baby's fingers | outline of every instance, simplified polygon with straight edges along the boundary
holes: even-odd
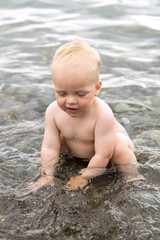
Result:
[[[28,184],[28,188],[33,189],[35,191],[41,187],[45,185],[49,185],[54,186],[54,183],[53,178],[43,177],[39,178],[36,182],[31,182]]]
[[[88,184],[88,180],[84,178],[80,177],[82,176],[79,176],[75,177],[71,177],[71,179],[67,182],[66,189],[69,190],[75,190],[79,188],[82,188]]]

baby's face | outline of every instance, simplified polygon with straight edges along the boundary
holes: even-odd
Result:
[[[68,69],[60,67],[58,67],[54,70],[53,77],[54,84],[56,97],[57,102],[60,108],[72,117],[79,117],[84,116],[87,112],[91,110],[94,102],[95,96],[98,96],[101,86],[101,82],[96,82],[94,78],[93,73],[85,66],[76,66],[72,69]]]

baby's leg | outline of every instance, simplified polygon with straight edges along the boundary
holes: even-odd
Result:
[[[111,160],[112,163],[117,164],[128,164],[137,163],[137,160],[134,154],[134,147],[133,143],[129,137],[122,133],[116,133],[115,136],[115,145],[112,159]]]
[[[122,133],[116,133],[115,140],[115,145],[112,159],[110,160],[113,164],[117,165],[117,167],[123,174],[127,181],[140,180],[144,179],[144,177],[138,173],[138,165],[137,160],[134,153],[134,145],[130,138],[124,134]]]
[[[63,137],[61,133],[60,136],[61,146],[60,153],[66,155],[64,154],[69,154],[71,152],[68,146],[65,141],[64,137]]]

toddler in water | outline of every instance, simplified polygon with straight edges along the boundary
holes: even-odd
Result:
[[[98,97],[101,90],[102,83],[99,79],[100,65],[100,57],[96,50],[83,41],[79,40],[62,45],[55,53],[52,64],[52,75],[55,89],[56,101],[50,104],[46,111],[45,120],[46,123],[44,137],[41,150],[42,176],[37,182],[29,184],[32,187],[39,187],[45,184],[54,184],[54,174],[55,166],[58,162],[60,154],[71,154],[76,157],[84,159],[90,159],[87,168],[81,170],[81,175],[71,178],[67,184],[68,188],[75,189],[79,187],[83,187],[87,184],[89,180],[99,175],[103,174],[105,168],[110,162],[119,166],[121,171],[127,176],[127,170],[126,166],[130,165],[135,177],[129,174],[128,180],[139,180],[144,178],[138,173],[137,166],[137,161],[134,152],[134,146],[125,129],[115,118],[112,111],[108,105]]]

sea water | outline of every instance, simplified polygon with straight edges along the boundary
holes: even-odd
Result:
[[[158,240],[160,233],[160,186],[160,74],[160,2],[156,0],[114,0],[110,1],[94,0],[37,0],[33,1],[27,0],[16,1],[12,0],[0,1],[0,129],[0,238],[4,240],[13,239],[44,239],[97,239]],[[100,97],[110,105],[116,117],[127,130],[135,145],[137,158],[139,162],[139,170],[146,180],[127,183],[113,166],[109,167],[104,175],[96,178],[84,189],[71,192],[67,191],[64,187],[71,176],[78,174],[80,169],[86,167],[86,163],[75,159],[63,159],[61,165],[56,168],[56,183],[54,187],[46,186],[34,193],[26,187],[30,181],[35,180],[40,176],[40,151],[44,130],[44,116],[46,108],[55,98],[51,75],[51,63],[54,52],[61,44],[78,39],[83,39],[97,49],[101,57],[101,71],[100,78],[104,84]]]

